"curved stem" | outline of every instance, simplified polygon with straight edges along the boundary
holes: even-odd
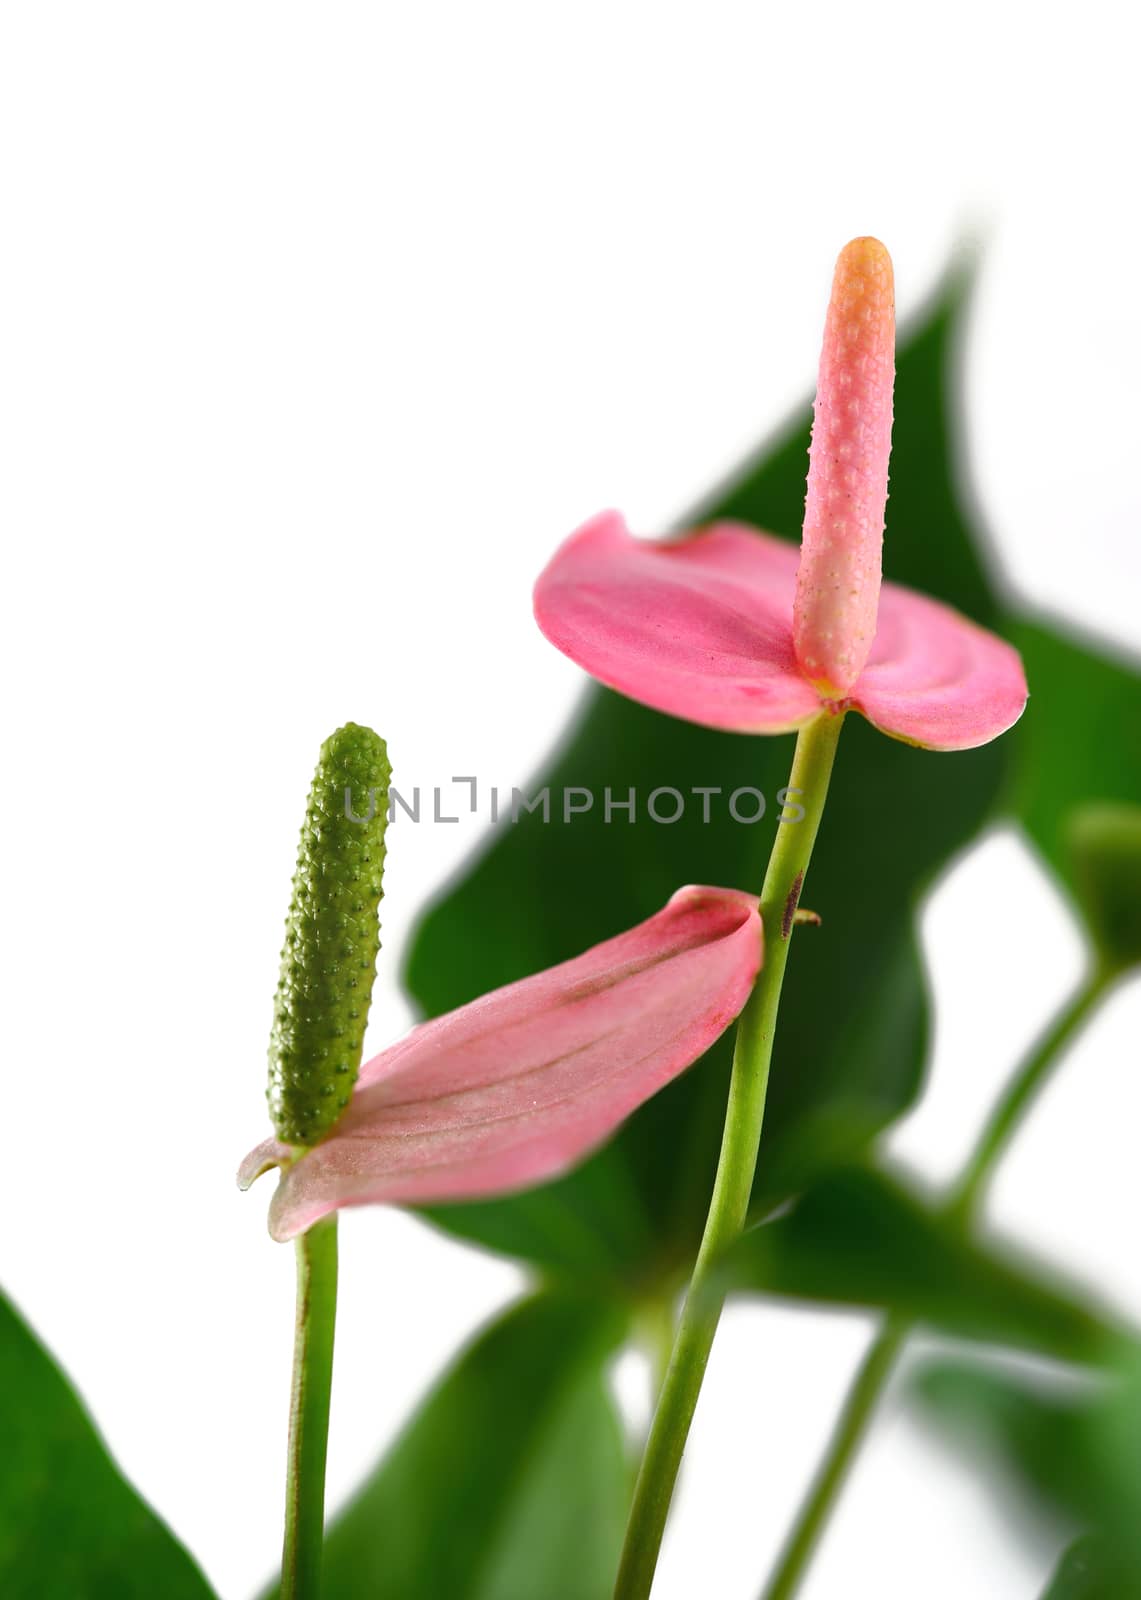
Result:
[[[853,1462],[864,1441],[878,1402],[912,1327],[904,1318],[888,1317],[865,1358],[852,1387],[822,1463],[801,1508],[778,1565],[762,1595],[762,1600],[793,1600]],[[965,1229],[970,1226],[982,1192],[1027,1111],[1070,1041],[1110,985],[1111,976],[1095,969],[1060,1011],[1014,1075],[987,1122],[946,1209],[948,1220]]]
[[[1096,967],[1055,1017],[1009,1083],[987,1122],[962,1175],[956,1184],[947,1209],[949,1216],[965,1227],[971,1221],[985,1187],[1024,1116],[1068,1044],[1100,1000],[1111,981],[1111,975]]]
[[[804,818],[779,824],[761,896],[766,954],[759,978],[739,1019],[721,1152],[706,1225],[636,1484],[615,1590],[615,1600],[647,1600],[674,1487],[725,1296],[710,1280],[715,1262],[745,1224],[756,1164],[778,1006],[797,903],[821,819],[843,716],[823,715],[800,731],[789,782],[789,805],[802,805]]]
[[[864,1440],[876,1406],[910,1332],[908,1321],[889,1317],[871,1345],[849,1391],[826,1452],[774,1572],[763,1592],[762,1600],[790,1600],[798,1588],[850,1468]]]
[[[335,1214],[313,1226],[296,1240],[297,1294],[293,1374],[289,1430],[286,1506],[280,1600],[316,1600],[320,1592],[324,1521],[325,1478],[337,1289],[337,1219]]]

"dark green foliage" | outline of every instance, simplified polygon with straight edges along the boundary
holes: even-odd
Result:
[[[3,1448],[0,1452],[0,1594],[7,1600],[174,1600],[211,1600],[213,1592],[189,1555],[117,1470],[71,1386],[8,1301],[0,1294],[0,1391],[2,1395]]]

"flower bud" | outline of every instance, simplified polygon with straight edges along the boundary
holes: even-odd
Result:
[[[1068,842],[1078,900],[1105,969],[1113,974],[1141,964],[1141,807],[1122,803],[1098,802],[1082,806],[1071,813],[1068,829]]]

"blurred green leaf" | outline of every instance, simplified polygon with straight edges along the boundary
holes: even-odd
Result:
[[[172,1600],[208,1600],[213,1592],[190,1556],[118,1471],[70,1384],[7,1299],[0,1294],[0,1386],[4,1444],[0,1459],[0,1594],[7,1600]]]
[[[326,1542],[324,1600],[527,1600],[556,1595],[562,1600],[610,1600],[632,1481],[622,1429],[607,1387],[604,1364],[623,1331],[623,1319],[611,1309],[571,1296],[543,1292],[513,1308],[481,1334],[446,1373],[361,1490],[333,1523]]]
[[[1096,1534],[1096,1565],[1077,1557],[1070,1562],[1066,1581],[1076,1584],[1083,1575],[1092,1580],[1110,1573],[1133,1575],[1127,1585],[1109,1591],[1119,1600],[1141,1592],[1141,1370],[1135,1354],[1105,1381],[1074,1386],[976,1366],[936,1362],[921,1372],[914,1387],[930,1419],[999,1475],[999,1482],[1014,1490],[1021,1503],[1067,1530],[1082,1529]]]
[[[569,741],[526,793],[550,786],[556,802],[549,825],[532,815],[498,829],[482,857],[423,919],[408,962],[407,984],[424,1012],[432,1015],[576,953],[650,915],[681,885],[692,881],[757,889],[772,842],[777,792],[787,781],[793,740],[728,734],[680,723],[598,689],[591,691]],[[916,897],[989,816],[1004,775],[1004,744],[951,756],[919,751],[884,738],[855,716],[845,728],[828,810],[804,896],[824,925],[801,935],[786,979],[755,1205],[766,1209],[826,1165],[851,1156],[912,1102],[920,1088],[928,1014],[912,924]],[[628,1286],[675,1269],[691,1257],[704,1219],[723,1117],[731,1039],[728,1035],[695,1068],[639,1112],[608,1148],[566,1179],[509,1200],[433,1209],[430,1215],[457,1234],[566,1273],[616,1277]],[[965,284],[956,279],[900,349],[887,555],[889,575],[931,590],[984,622],[997,610],[956,493],[949,421],[950,375]],[[737,516],[797,537],[803,509],[808,423],[806,407],[777,442],[699,516]],[[645,796],[658,785],[719,787],[724,793],[707,826],[695,799],[677,824],[604,822],[601,794]],[[757,786],[769,799],[768,817],[753,827],[728,820],[726,797],[739,786]],[[564,825],[557,802],[562,787],[578,785],[600,796],[593,811]]]
[[[920,1370],[912,1387],[927,1418],[973,1461],[981,1461],[997,1474],[1000,1486],[1014,1490],[1022,1507],[1066,1530],[1087,1526],[1096,1512],[1097,1490],[1087,1444],[1100,1394],[1095,1388],[1082,1389],[996,1369],[956,1362],[935,1362]]]
[[[1106,1542],[1094,1535],[1085,1535],[1066,1550],[1042,1600],[1134,1600],[1141,1592],[1141,1581],[1113,1555]]]
[[[1088,1306],[1078,1294],[1022,1255],[974,1243],[920,1197],[886,1175],[865,1167],[831,1172],[812,1186],[787,1212],[748,1231],[728,1255],[724,1270],[733,1288],[819,1303],[854,1306],[894,1313],[956,1335],[1019,1347],[1068,1361],[1102,1363],[1119,1354],[1129,1336],[1117,1323]]]

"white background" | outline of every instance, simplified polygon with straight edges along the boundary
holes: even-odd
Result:
[[[874,231],[893,249],[901,312],[918,304],[965,233],[986,243],[965,374],[973,472],[1008,580],[1031,599],[1136,645],[1138,609],[1136,55],[1120,6],[640,5],[147,4],[8,5],[0,24],[0,433],[3,455],[7,979],[2,1278],[78,1381],[119,1460],[201,1559],[224,1600],[242,1600],[270,1569],[278,1543],[293,1261],[264,1237],[265,1188],[240,1199],[232,1168],[264,1131],[263,1072],[269,1007],[301,805],[320,739],[350,716],[386,732],[401,782],[525,781],[580,691],[579,675],[533,629],[528,588],[555,541],[599,506],[617,504],[646,532],[665,526],[811,385],[833,255],[851,234]],[[860,1322],[757,1309],[729,1315],[712,1364],[655,1597],[754,1596],[868,1332]],[[1068,915],[1015,839],[996,837],[949,877],[925,916],[939,1023],[930,1097],[893,1144],[934,1178],[949,1176],[1010,1064],[1080,972],[1082,949]],[[1134,986],[1091,1029],[1013,1151],[994,1194],[995,1218],[1141,1311],[1134,1155],[1141,995]],[[515,1291],[517,1274],[393,1213],[347,1217],[330,1488],[344,1495],[462,1337]],[[1051,1555],[1007,1529],[987,1489],[890,1405],[805,1590],[811,1600],[851,1595],[1033,1598]],[[413,917],[477,841],[476,823],[393,833],[374,1045],[408,1021],[394,978]],[[626,1365],[620,1385],[635,1404],[641,1377]]]

